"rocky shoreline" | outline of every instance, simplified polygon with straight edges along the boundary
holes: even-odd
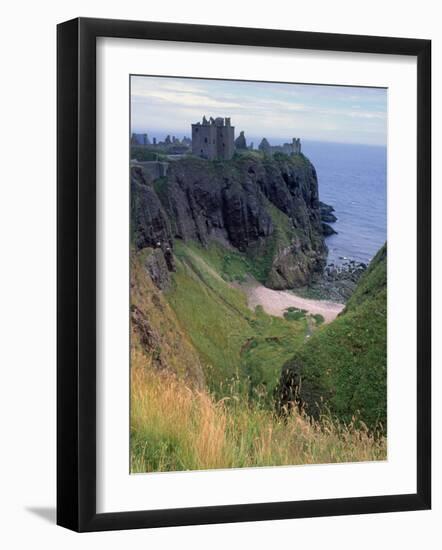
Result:
[[[341,263],[337,264],[333,263],[328,263],[324,268],[322,274],[319,275],[307,286],[294,289],[295,293],[305,298],[321,300],[327,300],[339,303],[345,303],[350,297],[355,289],[360,278],[367,268],[365,263],[356,261],[345,257],[340,257]],[[325,203],[320,201],[319,204],[320,216],[323,234],[325,238],[338,232],[330,225],[337,221],[334,207]]]
[[[333,206],[327,204],[319,201],[319,205],[320,215],[323,237],[327,237],[337,233],[335,229],[328,224],[337,222],[337,218],[334,214],[335,210]]]
[[[327,264],[321,277],[319,277],[307,287],[295,288],[296,294],[310,299],[327,300],[339,303],[345,303],[350,297],[354,291],[361,277],[368,267],[365,263],[343,258],[343,263],[339,265],[332,263]]]

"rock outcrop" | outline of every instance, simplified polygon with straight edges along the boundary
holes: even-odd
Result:
[[[244,131],[241,131],[240,134],[235,140],[234,145],[235,143],[235,148],[239,150],[245,150],[247,149],[247,145]]]
[[[266,154],[270,154],[271,148],[271,147],[267,139],[264,137],[261,141],[258,147],[259,150]]]
[[[333,223],[337,221],[337,218],[333,213],[335,210],[333,206],[327,204],[320,201],[319,203],[321,219],[324,222],[329,223]]]
[[[246,254],[252,259],[256,257],[264,266],[263,282],[273,288],[287,288],[308,284],[324,267],[327,250],[324,243],[316,172],[312,164],[302,155],[290,156],[282,155],[266,158],[256,153],[244,153],[237,159],[225,162],[218,162],[189,157],[171,163],[166,177],[152,182],[140,167],[132,167],[131,191],[131,205],[132,239],[136,248],[141,249],[147,246],[158,248],[173,248],[173,239],[194,240],[204,245],[215,239]]]
[[[148,173],[140,166],[131,166],[131,240],[138,250],[147,247],[155,247],[166,244],[172,247],[172,235],[168,216],[165,212],[152,183],[152,179]]]
[[[321,225],[323,234],[325,237],[330,236],[337,233],[330,225],[324,222],[322,222]]]
[[[160,248],[153,250],[146,258],[144,264],[146,269],[157,288],[161,290],[167,290],[170,286],[171,281],[170,272],[175,270],[173,262],[171,263],[173,257],[171,254],[171,261],[167,262],[168,252],[167,250],[164,251]]]

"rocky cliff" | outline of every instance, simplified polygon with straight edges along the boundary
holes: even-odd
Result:
[[[307,284],[323,269],[327,250],[324,243],[316,171],[308,159],[302,155],[291,156],[277,155],[269,158],[257,153],[246,153],[230,161],[218,162],[189,157],[170,163],[167,176],[154,180],[141,165],[131,168],[131,226],[132,241],[138,250],[148,246],[172,251],[174,240],[196,241],[206,246],[213,239],[229,247],[233,247],[261,265],[262,282],[273,288],[283,289]]]

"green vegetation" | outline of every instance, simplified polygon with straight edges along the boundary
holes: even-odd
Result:
[[[175,248],[177,257],[182,258],[189,254],[200,257],[206,264],[220,275],[226,282],[244,282],[249,274],[253,274],[254,268],[252,264],[246,256],[232,247],[228,249],[219,243],[214,241],[210,243],[207,247],[203,247],[192,241],[186,243],[185,245],[181,242],[177,240]]]
[[[159,291],[146,271],[145,263],[149,256],[154,253],[153,249],[147,247],[138,253],[132,250],[130,271],[131,285],[131,362],[150,370],[160,369],[167,365],[168,369],[181,379],[186,380],[197,387],[202,387],[204,380],[203,371],[198,354],[192,345],[186,331],[181,328],[174,312],[167,302],[163,293]],[[179,348],[180,354],[176,353]]]
[[[209,388],[222,398],[225,390],[224,385],[237,380],[241,388],[253,395],[262,393],[271,396],[282,366],[302,343],[306,329],[305,321],[295,323],[265,314],[260,307],[253,313],[247,306],[245,294],[226,282],[247,276],[249,263],[239,254],[226,249],[217,244],[204,248],[194,244],[176,243],[175,249],[177,268],[172,289],[166,293],[166,297],[202,360]]]
[[[317,197],[317,184],[312,166],[302,154],[291,157],[278,153],[270,157],[253,150],[236,154],[234,161],[207,161],[189,156],[171,164],[167,177],[152,180],[139,169],[133,169],[133,244],[131,259],[131,470],[135,472],[334,462],[384,459],[386,448],[386,247],[376,256],[342,314],[328,325],[321,314],[311,315],[305,310],[289,306],[282,317],[270,316],[258,305],[253,312],[247,304],[246,289],[250,294],[250,300],[280,307],[282,298],[260,288],[250,291],[255,279],[275,290],[309,284],[311,275],[322,267],[323,241],[310,205]],[[188,240],[192,238],[208,241],[214,236],[213,226],[226,228],[225,236],[204,246]],[[136,146],[131,152],[140,160],[151,160],[158,153]],[[284,200],[290,216],[275,206]],[[172,251],[168,247],[175,234]]]
[[[274,259],[278,251],[282,248],[290,246],[296,234],[296,231],[289,217],[277,208],[268,200],[266,204],[268,213],[270,214],[274,228],[272,235],[264,241],[258,241],[254,244],[249,246],[247,253],[248,260],[251,267],[250,271],[257,280],[264,284],[268,283],[272,276],[272,268]]]
[[[287,310],[285,319],[267,315],[259,305],[253,313],[247,306],[245,295],[231,283],[248,276],[250,264],[245,256],[215,243],[205,248],[194,243],[175,242],[176,269],[170,290],[162,294],[154,286],[142,267],[150,249],[133,255],[132,278],[132,304],[145,312],[149,322],[145,332],[156,337],[151,353],[146,353],[138,331],[132,333],[131,360],[131,472],[167,471],[294,464],[313,464],[386,459],[387,441],[377,422],[385,422],[386,252],[382,250],[372,263],[344,313],[332,323],[316,328],[307,342],[305,337],[312,320],[319,326],[324,322],[322,315],[307,316],[305,311],[292,307]],[[290,368],[302,366],[302,398],[312,397],[319,402],[324,399],[320,416],[309,417],[315,411],[308,405],[304,411],[293,407],[285,417],[274,413],[273,394],[283,363]]]
[[[131,146],[130,155],[131,153],[131,159],[135,159],[141,162],[148,161],[165,160],[167,158],[163,151],[157,149],[153,150],[146,147],[140,146]]]
[[[352,311],[365,302],[370,301],[375,297],[382,297],[386,302],[387,282],[387,245],[385,244],[378,252],[370,264],[369,267],[360,280],[356,289],[348,301],[346,307],[346,311]]]
[[[297,321],[303,319],[305,319],[307,311],[303,309],[299,309],[294,307],[289,307],[284,313],[284,318],[290,321]]]
[[[324,318],[321,314],[316,314],[312,315],[312,317],[315,321],[317,326],[318,326],[324,323],[325,319]]]
[[[386,390],[387,358],[386,353],[387,329],[386,244],[378,253],[363,276],[357,288],[343,313],[332,323],[318,329],[286,365],[282,377],[282,388],[291,376],[299,383],[298,396],[306,406],[309,413],[317,415],[326,406],[331,414],[335,415],[342,421],[348,423],[356,416],[372,428],[381,423],[386,430]]]
[[[163,205],[167,198],[167,194],[168,178],[164,176],[158,178],[153,181],[153,186],[156,193]]]
[[[363,428],[356,429],[354,424],[344,425],[329,416],[321,418],[321,422],[313,421],[300,412],[294,410],[290,416],[283,419],[255,400],[239,397],[235,389],[219,401],[205,391],[193,391],[174,377],[155,374],[138,366],[135,360],[131,370],[131,472],[171,471],[258,466],[332,463],[382,460],[386,458],[386,438],[375,437]]]
[[[234,154],[233,160],[243,160],[262,161],[265,157],[264,153],[262,151],[256,150],[252,150],[248,149],[246,150],[236,150]]]

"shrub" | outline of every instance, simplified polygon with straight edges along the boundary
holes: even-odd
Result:
[[[325,319],[324,318],[321,314],[316,314],[312,315],[312,317],[315,321],[317,326],[318,326],[324,323]]]
[[[299,309],[294,307],[289,307],[284,313],[284,317],[286,320],[293,321],[297,321],[305,319],[305,318],[307,311],[303,309]]]

